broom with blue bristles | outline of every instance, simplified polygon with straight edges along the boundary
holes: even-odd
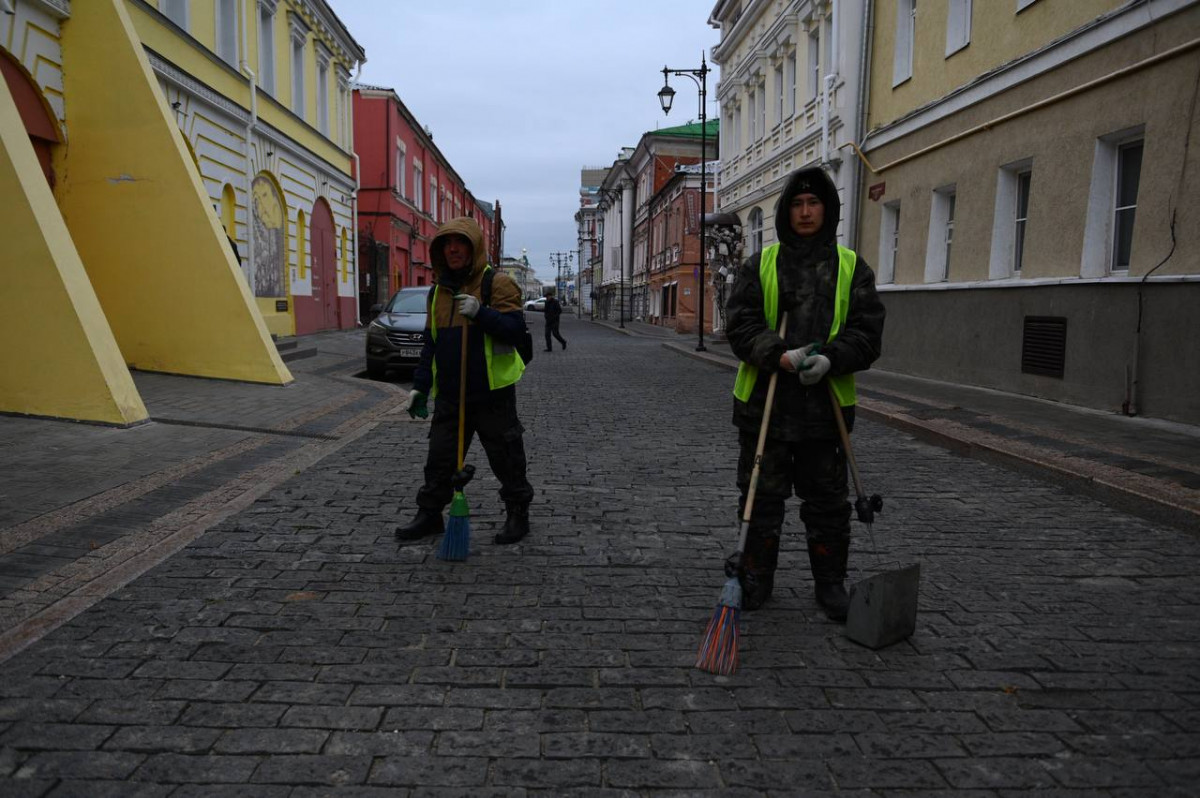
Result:
[[[467,319],[462,331],[462,350],[461,354],[458,432],[457,469],[451,479],[454,492],[449,512],[449,519],[440,545],[436,555],[439,559],[450,561],[464,561],[468,558],[470,537],[470,514],[464,490],[474,473],[474,466],[464,465],[465,415],[468,347],[468,331],[470,323]]]
[[[770,376],[748,490],[739,527],[738,549],[725,561],[725,572],[728,578],[722,589],[716,608],[707,626],[698,651],[695,668],[718,675],[731,675],[736,671],[738,664],[739,628],[742,601],[742,591],[739,576],[743,568],[743,559],[758,481],[779,370],[775,369]],[[786,333],[787,316],[783,316],[778,333],[782,339]]]

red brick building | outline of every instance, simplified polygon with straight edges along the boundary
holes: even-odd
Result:
[[[432,133],[416,119],[392,89],[359,84],[354,89],[354,147],[359,159],[359,293],[362,318],[370,318],[370,306],[386,301],[400,287],[431,285],[435,279],[430,261],[428,245],[440,224],[456,216],[471,216],[482,226],[490,263],[498,264],[503,246],[503,225],[499,200],[494,204],[477,200],[434,143]]]

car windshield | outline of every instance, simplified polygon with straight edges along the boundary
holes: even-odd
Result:
[[[419,291],[404,291],[396,293],[384,311],[390,313],[425,313],[427,309],[426,301],[428,293],[427,289]]]

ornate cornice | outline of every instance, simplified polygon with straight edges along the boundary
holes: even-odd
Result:
[[[70,18],[70,4],[69,0],[29,0],[34,6],[40,6],[47,13],[59,20]]]

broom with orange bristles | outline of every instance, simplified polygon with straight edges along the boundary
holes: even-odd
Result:
[[[722,589],[717,606],[707,626],[698,651],[695,668],[718,675],[731,675],[736,671],[738,664],[739,627],[742,602],[742,589],[739,580],[757,486],[779,371],[777,368],[770,376],[748,490],[739,529],[738,545],[734,554],[725,562],[725,571],[728,578]],[[786,333],[787,319],[786,313],[780,324],[778,335],[783,339]]]

